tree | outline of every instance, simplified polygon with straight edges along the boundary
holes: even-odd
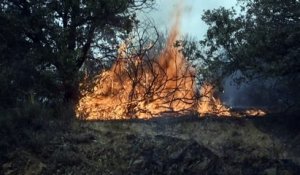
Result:
[[[246,0],[240,1],[242,12],[238,15],[234,9],[229,10],[222,8],[211,11],[209,10],[205,12],[203,19],[209,26],[207,33],[206,39],[201,43],[208,48],[207,54],[207,58],[215,60],[222,60],[229,63],[232,68],[238,68],[251,77],[253,71],[268,76],[280,76],[293,75],[299,71],[299,59],[297,59],[300,53],[298,40],[299,32],[300,15],[297,9],[300,7],[300,2],[293,0],[284,1],[264,0]]]
[[[1,41],[0,48],[2,54],[0,62],[2,80],[5,86],[1,94],[2,102],[8,105],[7,101],[2,99],[7,97],[7,93],[16,94],[11,99],[11,105],[28,98],[28,91],[33,96],[39,100],[48,100],[52,98],[67,102],[75,100],[78,96],[78,84],[80,77],[80,71],[86,60],[96,60],[113,50],[118,43],[118,38],[124,38],[132,29],[134,23],[138,22],[136,18],[135,11],[145,8],[150,8],[154,2],[153,0],[134,0],[130,1],[124,0],[103,0],[99,1],[87,0],[48,0],[44,1],[40,0],[33,1],[23,0],[3,0],[0,4],[0,21],[1,25],[0,34]]]
[[[260,77],[278,79],[281,88],[290,89],[284,93],[293,92],[294,103],[300,96],[295,95],[299,86],[298,82],[300,78],[299,71],[300,73],[300,43],[298,38],[300,37],[300,15],[299,11],[300,7],[300,1],[296,0],[276,1],[278,0],[240,0],[241,12],[237,13],[234,9],[228,9],[222,8],[211,10],[206,10],[202,18],[209,26],[205,39],[199,42],[201,49],[196,50],[199,54],[198,58],[204,63],[205,70],[208,70],[208,74],[212,73],[215,79],[221,79],[239,70],[244,75],[244,79],[239,79],[242,81],[246,79],[254,79]]]

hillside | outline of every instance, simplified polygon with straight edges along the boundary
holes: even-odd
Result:
[[[31,138],[24,145],[20,144],[13,150],[6,154],[2,160],[1,173],[6,174],[250,174],[300,174],[300,152],[299,122],[292,116],[285,116],[279,115],[265,118],[217,118],[213,117],[201,118],[186,117],[178,118],[162,118],[149,121],[138,120],[94,122],[71,121],[64,123],[56,121],[49,125],[46,131],[41,128],[36,128],[36,132],[31,133]],[[56,129],[61,126],[60,132]]]

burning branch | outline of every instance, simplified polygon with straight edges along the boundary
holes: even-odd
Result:
[[[214,87],[209,83],[204,84],[201,88],[200,93],[202,96],[199,100],[197,97],[198,92],[196,86],[195,80],[196,74],[194,69],[179,50],[181,49],[173,46],[177,42],[178,30],[178,19],[177,19],[173,29],[166,41],[166,45],[157,52],[156,47],[159,42],[159,35],[155,27],[153,31],[156,39],[152,41],[149,36],[148,27],[141,31],[137,29],[135,34],[136,38],[131,38],[121,44],[116,61],[110,69],[101,73],[96,80],[95,86],[92,92],[85,93],[79,102],[77,109],[77,116],[89,120],[94,120],[98,119],[103,120],[140,118],[147,119],[160,116],[166,113],[188,114],[197,112],[203,115],[211,114],[221,116],[227,116],[232,115],[230,109],[224,106],[216,95]]]

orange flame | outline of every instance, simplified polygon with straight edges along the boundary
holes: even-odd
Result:
[[[95,85],[92,92],[82,91],[82,97],[77,106],[76,113],[78,118],[89,120],[109,120],[134,118],[147,119],[160,116],[166,113],[182,114],[199,112],[202,115],[212,114],[222,116],[231,116],[230,109],[225,107],[217,96],[213,95],[215,90],[208,84],[203,85],[200,91],[202,97],[199,101],[196,97],[197,90],[195,84],[195,71],[181,53],[173,46],[177,39],[179,32],[181,9],[176,11],[175,22],[169,35],[167,41],[166,46],[158,57],[154,59],[145,59],[141,56],[128,56],[126,52],[128,46],[123,42],[118,51],[118,59],[110,69],[101,73],[95,80]]]
[[[221,101],[219,97],[215,94],[215,91],[212,85],[210,84],[203,84],[200,91],[202,97],[200,98],[199,102],[198,111],[201,117],[202,116],[208,115],[227,116],[232,116],[232,113],[230,112],[230,108],[224,106]]]

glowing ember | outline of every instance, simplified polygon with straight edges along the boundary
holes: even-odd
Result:
[[[260,109],[249,109],[245,111],[245,114],[248,116],[256,116],[261,117],[266,115],[267,113],[264,111]]]

